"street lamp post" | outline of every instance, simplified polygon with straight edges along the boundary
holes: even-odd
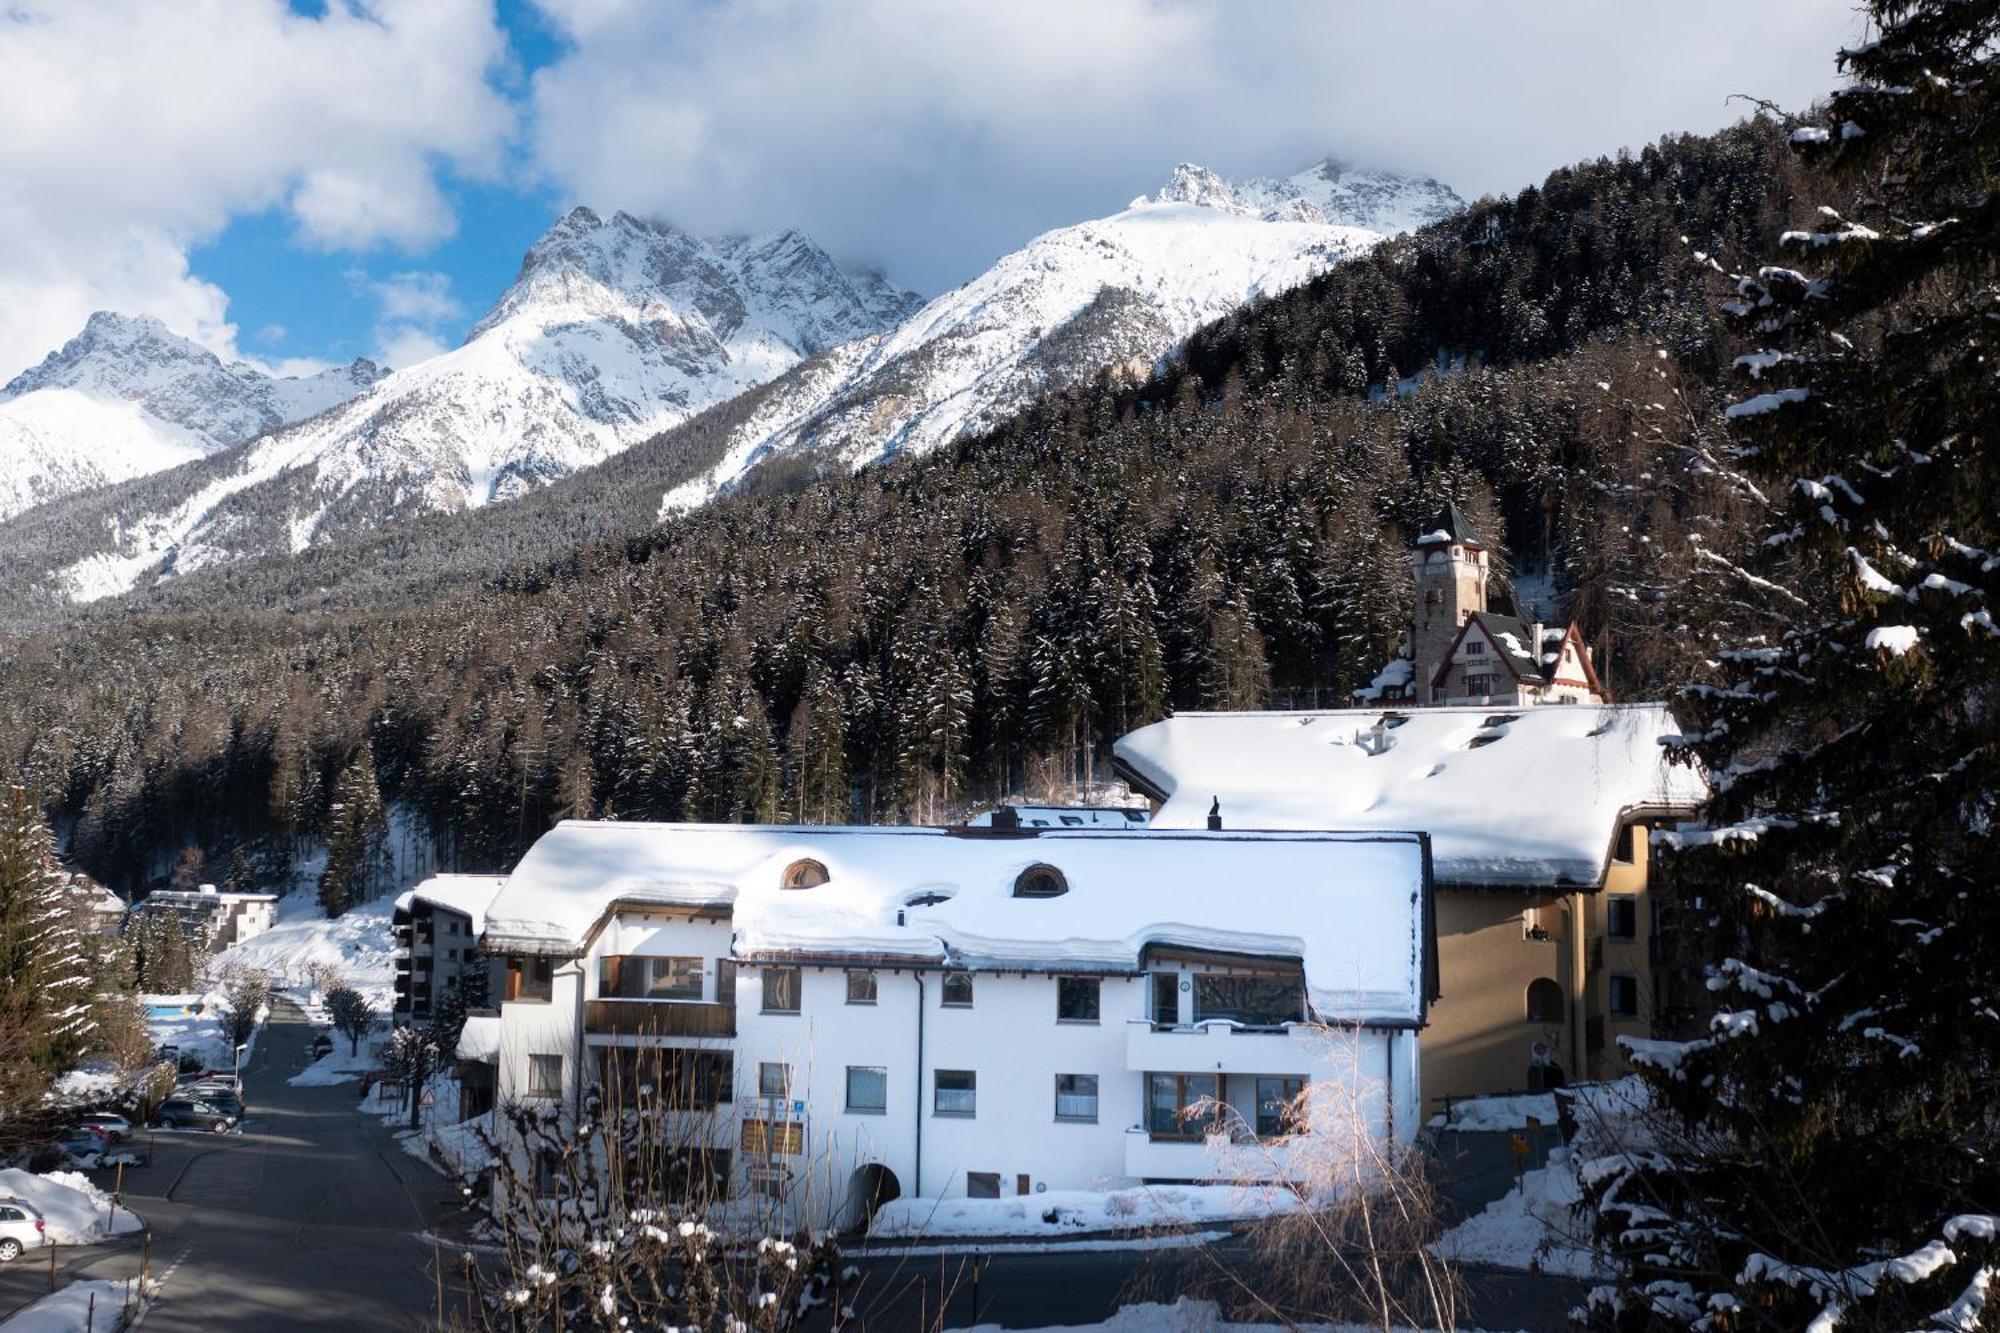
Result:
[[[234,1057],[235,1061],[234,1074],[235,1083],[240,1095],[241,1082],[240,1078],[242,1053],[247,1048],[248,1042],[234,1045]]]

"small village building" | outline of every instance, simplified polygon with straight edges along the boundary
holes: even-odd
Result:
[[[154,890],[132,907],[133,913],[144,915],[171,913],[180,918],[182,928],[190,940],[206,940],[213,949],[225,949],[261,935],[276,923],[276,894],[222,892],[214,884],[203,884],[194,890]]]
[[[1567,707],[1450,707],[1235,713],[1183,713],[1128,734],[1114,746],[1115,765],[1133,788],[1158,803],[1151,829],[1286,829],[1423,830],[1432,840],[1441,993],[1424,1036],[1422,1081],[1427,1107],[1475,1093],[1539,1089],[1559,1081],[1612,1076],[1625,1071],[1618,1036],[1650,1037],[1680,1021],[1682,1004],[1662,940],[1671,920],[1649,889],[1648,827],[1692,816],[1706,792],[1699,773],[1668,761],[1660,741],[1676,729],[1665,705],[1574,705]]]
[[[489,960],[479,952],[478,943],[486,909],[506,880],[502,875],[441,874],[428,878],[398,898],[392,913],[394,980],[393,1022],[399,1026],[430,1021],[438,1003],[469,974],[477,974],[480,981],[471,994],[476,1007],[486,1005]]]
[[[1366,690],[1357,692],[1359,702],[1460,703],[1504,706],[1609,702],[1577,625],[1544,624],[1488,610],[1491,558],[1487,546],[1455,504],[1447,504],[1431,529],[1417,538],[1411,556],[1416,593],[1407,656],[1392,661]]]
[[[711,1174],[735,1195],[780,1197],[809,1222],[857,1224],[880,1202],[900,1195],[992,1197],[1153,1181],[1282,1180],[1298,1168],[1275,1143],[1288,1105],[1306,1088],[1313,1115],[1349,1110],[1355,1131],[1382,1146],[1408,1144],[1417,1129],[1417,1049],[1434,981],[1427,840],[1418,834],[1164,833],[1055,828],[853,828],[565,822],[536,841],[486,911],[483,947],[501,963],[498,1022],[469,1024],[461,1058],[492,1056],[501,1103],[543,1101],[574,1115],[595,1095],[614,1105],[664,1067],[702,1121]]]
[[[118,935],[122,928],[129,909],[128,904],[113,891],[87,874],[73,873],[68,876],[69,893],[89,920],[93,933]]]

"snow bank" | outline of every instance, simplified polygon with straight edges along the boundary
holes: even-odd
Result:
[[[1329,1018],[1405,1022],[1422,1017],[1425,940],[1422,844],[1416,834],[1230,833],[1050,829],[1029,837],[975,836],[937,829],[570,822],[544,833],[519,863],[488,911],[485,944],[491,948],[566,953],[580,946],[614,902],[730,909],[738,957],[875,957],[977,967],[1131,971],[1150,945],[1301,958],[1310,1000]],[[1068,888],[1056,897],[1015,897],[1017,877],[1037,864],[1056,868]],[[801,891],[781,887],[786,868],[802,858],[820,862],[829,882]],[[606,951],[624,952],[614,920]]]
[[[1218,799],[1225,829],[1425,830],[1432,835],[1435,873],[1439,884],[1512,885],[1600,884],[1620,819],[1634,808],[1693,812],[1706,793],[1698,773],[1667,761],[1660,741],[1677,729],[1664,704],[1495,707],[1370,708],[1298,712],[1181,713],[1123,736],[1113,747],[1117,762],[1138,787],[1163,799],[1151,828],[1204,828],[1212,799]]]
[[[380,1042],[364,1038],[354,1054],[349,1054],[350,1044],[345,1037],[335,1034],[334,1049],[327,1055],[287,1079],[288,1085],[305,1087],[333,1086],[358,1079],[362,1073],[377,1067],[380,1059]]]
[[[1150,1186],[1110,1192],[1060,1190],[996,1199],[902,1198],[883,1204],[869,1227],[869,1237],[1059,1237],[1101,1232],[1194,1225],[1265,1217],[1297,1209],[1302,1204],[1290,1190],[1274,1187],[1197,1186]]]
[[[1580,1206],[1584,1196],[1566,1149],[1553,1149],[1546,1167],[1529,1171],[1508,1194],[1442,1236],[1434,1247],[1441,1256],[1461,1262],[1579,1277],[1605,1277],[1610,1270],[1590,1248],[1590,1212]]]
[[[23,1199],[43,1214],[48,1240],[61,1245],[95,1244],[112,1236],[143,1230],[142,1220],[120,1205],[113,1217],[111,1196],[96,1187],[87,1177],[75,1171],[58,1171],[40,1175],[19,1169],[0,1170],[0,1195]]]
[[[127,1283],[99,1280],[88,1280],[70,1283],[0,1323],[0,1333],[85,1333],[86,1329],[101,1333],[120,1327],[125,1304],[133,1294]]]
[[[1558,1119],[1553,1093],[1472,1098],[1455,1102],[1450,1107],[1448,1118],[1444,1113],[1431,1118],[1430,1126],[1469,1132],[1492,1132],[1525,1128],[1527,1119],[1532,1116],[1545,1126],[1554,1126]]]
[[[213,965],[216,970],[232,965],[269,972],[280,989],[304,987],[313,964],[324,964],[340,969],[354,987],[385,1013],[393,996],[394,974],[390,922],[396,895],[388,895],[356,906],[340,917],[329,921],[313,896],[295,893],[278,899],[276,924],[268,931],[216,955]]]
[[[1247,1323],[1224,1320],[1217,1302],[1181,1297],[1172,1306],[1153,1302],[1123,1306],[1106,1321],[1084,1325],[1047,1326],[1036,1330],[1015,1330],[1011,1333],[1277,1333],[1285,1329],[1293,1333],[1381,1333],[1380,1325],[1337,1324]],[[1003,1333],[1000,1325],[982,1324],[970,1327],[965,1333]],[[1391,1333],[1415,1333],[1412,1329],[1397,1324]],[[1478,1330],[1462,1329],[1460,1333],[1478,1333]]]

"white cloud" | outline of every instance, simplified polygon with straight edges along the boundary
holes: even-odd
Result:
[[[93,308],[149,313],[221,352],[234,353],[225,294],[188,274],[187,249],[245,212],[277,207],[294,219],[301,241],[326,248],[421,247],[451,233],[455,220],[436,179],[442,166],[474,178],[498,172],[515,113],[488,80],[506,49],[489,0],[331,0],[321,18],[299,17],[280,0],[192,0],[167,6],[144,0],[12,0],[0,17],[0,249],[0,376],[37,359],[76,331]]]
[[[1736,91],[1801,105],[1831,86],[1834,49],[1856,31],[1851,9],[1830,0],[1698,0],[1666,7],[1568,0],[1529,7],[1437,0],[1387,5],[1331,5],[1308,0],[1243,5],[1211,0],[1014,0],[1000,5],[930,0],[743,0],[539,0],[571,49],[533,79],[534,149],[542,173],[581,203],[659,214],[705,231],[799,225],[849,257],[873,259],[930,290],[961,280],[1040,229],[1113,210],[1190,158],[1234,174],[1294,171],[1325,153],[1438,175],[1469,196],[1517,189],[1565,162],[1642,145],[1669,131],[1714,129],[1745,113]]]
[[[379,313],[374,335],[375,344],[374,359],[392,368],[400,368],[444,351],[448,345],[439,326],[462,317],[464,308],[451,291],[451,278],[445,273],[428,271],[402,271],[381,280],[369,280],[357,272],[351,277],[364,283],[377,302]]]

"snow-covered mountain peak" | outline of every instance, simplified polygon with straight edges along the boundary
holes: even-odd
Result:
[[[1464,202],[1452,189],[1433,179],[1377,170],[1354,168],[1332,155],[1293,175],[1282,179],[1259,178],[1236,182],[1204,166],[1187,162],[1177,166],[1169,183],[1154,195],[1133,200],[1134,208],[1150,204],[1187,203],[1271,221],[1317,222],[1363,228],[1387,235],[1413,230],[1464,208]]]

